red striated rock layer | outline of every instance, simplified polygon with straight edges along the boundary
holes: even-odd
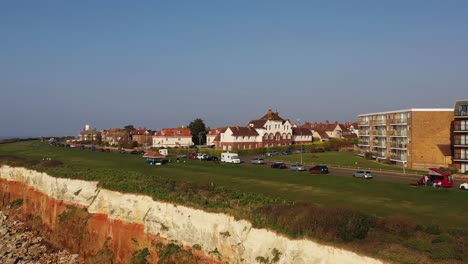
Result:
[[[158,236],[146,234],[142,224],[130,223],[112,219],[103,214],[89,214],[86,209],[74,204],[67,204],[62,201],[54,199],[22,183],[0,179],[0,208],[10,208],[10,214],[14,214],[30,225],[35,230],[39,231],[50,243],[59,248],[65,248],[72,252],[80,255],[86,263],[130,263],[132,258],[145,257],[148,262],[152,263],[172,261],[188,263],[219,263],[214,257],[206,256],[204,252],[194,249],[180,247]],[[22,205],[13,208],[12,203],[16,200],[23,200]]]

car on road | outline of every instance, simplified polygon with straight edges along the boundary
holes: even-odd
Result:
[[[286,169],[287,167],[285,163],[281,162],[276,162],[272,164],[271,167],[271,168],[280,169]]]
[[[266,156],[275,156],[279,155],[279,152],[274,150],[275,151],[268,152],[267,151]]]
[[[372,179],[373,177],[371,171],[367,171],[359,170],[361,171],[357,171],[353,173],[353,177],[357,178],[368,179]]]
[[[459,189],[464,190],[468,190],[468,182],[466,183],[464,183],[460,184],[460,185]]]
[[[294,164],[289,167],[291,170],[296,171],[305,171],[305,166],[302,164],[297,163],[299,164]]]
[[[284,150],[280,153],[283,155],[292,155],[292,151],[290,150]]]
[[[312,174],[328,174],[329,172],[329,170],[327,166],[323,165],[319,165],[315,166],[309,169],[309,172]]]
[[[203,154],[199,153],[197,156],[197,159],[202,160],[206,160],[209,156],[207,154]]]
[[[218,157],[214,156],[209,156],[205,159],[203,160],[208,161],[218,162],[219,161]]]
[[[303,153],[306,153],[306,149],[298,149],[293,152],[297,154]]]
[[[265,164],[264,159],[262,158],[260,158],[256,157],[258,158],[254,158],[251,160],[251,164],[257,164],[255,165]]]

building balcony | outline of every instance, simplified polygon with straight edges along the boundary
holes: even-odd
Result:
[[[453,143],[454,147],[468,147],[468,142],[466,141],[462,142],[461,140],[455,140]]]
[[[406,162],[407,158],[407,156],[406,155],[396,154],[391,154],[390,156],[390,160],[394,161],[405,162]]]
[[[372,122],[372,125],[375,126],[385,126],[386,124],[386,120],[376,120]]]
[[[391,143],[390,148],[393,149],[399,149],[406,150],[407,148],[407,143]]]
[[[370,142],[359,142],[358,145],[358,146],[362,147],[361,146],[363,147],[368,146],[370,146],[369,143]]]
[[[408,134],[407,131],[401,131],[395,130],[391,133],[391,137],[407,137]]]
[[[369,126],[369,121],[361,121],[357,124],[360,126]]]
[[[464,118],[468,118],[468,112],[466,111],[455,111],[454,114],[456,118],[459,117]]]
[[[468,133],[468,127],[464,126],[466,127],[459,126],[457,125],[455,126],[454,127],[454,132],[457,132]]]
[[[378,130],[380,131],[371,131],[371,132],[370,134],[374,136],[385,136],[387,135],[386,131],[382,130]]]
[[[468,161],[468,155],[455,154],[453,157],[454,162],[455,161],[462,162]]]
[[[407,119],[392,119],[390,122],[391,125],[406,125],[407,123]]]

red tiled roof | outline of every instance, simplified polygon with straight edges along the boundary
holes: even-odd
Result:
[[[192,137],[192,135],[190,129],[186,128],[165,128],[161,130],[157,132],[156,132],[155,136],[158,137]]]
[[[236,126],[234,127],[228,127],[232,132],[233,134],[231,135],[236,136],[257,136],[259,135],[255,129],[250,127],[242,127]]]
[[[343,132],[342,137],[346,139],[350,139],[357,138],[357,135],[353,133],[345,134]]]
[[[322,139],[327,138],[328,138],[328,134],[323,130],[313,130],[318,133]]]
[[[263,116],[260,118],[256,120],[252,120],[248,123],[253,125],[253,127],[257,128],[261,128],[266,122],[268,120],[285,121],[284,119],[280,117],[278,112],[274,112],[270,109],[268,109],[267,113]]]
[[[220,133],[222,133],[226,131],[227,127],[222,127],[220,128],[212,129],[207,135],[211,136],[218,135]]]
[[[147,129],[139,129],[137,130],[132,130],[131,133],[133,135],[144,135],[145,133],[146,131],[147,133]]]
[[[268,120],[253,120],[249,122],[249,126],[250,125],[255,128],[263,128],[264,126],[267,121]]]
[[[166,157],[158,152],[148,152],[144,154],[143,157],[148,158],[161,158]]]
[[[321,130],[326,131],[331,131],[335,130],[335,128],[340,124],[336,123],[315,123],[312,125],[312,129],[317,131]]]
[[[311,135],[313,134],[312,131],[306,128],[300,127],[294,127],[292,128],[293,134],[294,135]]]

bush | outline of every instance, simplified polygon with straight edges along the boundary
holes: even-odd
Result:
[[[408,237],[416,231],[417,225],[414,219],[405,216],[399,215],[395,215],[386,218],[380,221],[378,226],[385,231],[392,234],[400,236]]]
[[[366,152],[364,156],[365,158],[366,159],[371,160],[372,158],[372,153],[370,152]]]
[[[352,241],[358,239],[363,239],[367,236],[368,232],[373,225],[374,220],[364,214],[355,212],[352,216],[346,219],[342,225],[338,227],[340,238],[344,241]]]
[[[441,230],[440,226],[436,225],[432,225],[428,226],[422,229],[425,233],[436,235],[440,235],[441,234]]]
[[[41,162],[38,166],[43,167],[55,167],[63,165],[63,162],[59,160],[49,160]]]
[[[256,221],[280,227],[281,230],[294,236],[314,236],[326,240],[340,239],[344,241],[351,241],[357,239],[362,239],[366,237],[369,230],[375,223],[375,219],[352,209],[336,208],[326,208],[316,207],[306,203],[297,203],[294,205],[270,205],[261,207],[256,210],[256,214],[261,218]]]

